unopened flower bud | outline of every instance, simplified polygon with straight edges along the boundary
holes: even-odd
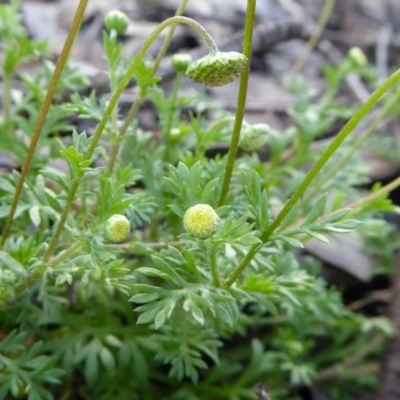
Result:
[[[212,207],[206,204],[197,204],[187,210],[184,216],[183,221],[184,229],[191,235],[197,238],[202,239],[206,239],[213,235],[217,229],[219,221],[219,217],[215,211]]]
[[[117,243],[122,242],[127,239],[130,229],[130,223],[128,219],[124,216],[119,214],[115,214],[110,217],[106,222],[105,227],[105,239],[110,242]]]
[[[244,124],[241,132],[239,146],[245,151],[253,151],[258,149],[266,143],[268,139],[270,132],[270,128],[268,124],[255,124],[251,125],[247,124]]]
[[[193,62],[193,57],[189,54],[174,54],[172,57],[172,64],[176,71],[184,73],[192,62]]]
[[[118,35],[124,35],[126,32],[128,28],[129,24],[129,19],[126,14],[118,10],[111,10],[113,11],[109,11],[105,17],[104,22],[106,28],[110,33],[113,29]]]
[[[361,67],[366,65],[368,61],[366,56],[364,52],[358,47],[353,47],[349,50],[348,54],[349,58],[356,66]]]
[[[216,52],[218,53],[208,55],[191,63],[186,71],[186,75],[192,80],[197,83],[200,83],[212,87],[223,86],[228,84],[238,77],[245,68],[247,64],[247,57],[240,53],[236,52]]]

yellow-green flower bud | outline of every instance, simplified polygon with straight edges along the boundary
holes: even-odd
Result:
[[[206,204],[197,204],[187,210],[184,216],[183,221],[184,229],[191,235],[197,238],[202,239],[206,239],[213,235],[217,229],[219,221],[219,217],[215,211],[212,207]]]
[[[172,64],[176,71],[184,73],[192,62],[193,62],[193,57],[189,54],[174,54],[172,57]]]
[[[368,61],[366,56],[364,52],[358,47],[353,47],[349,50],[348,55],[349,59],[358,67],[362,67],[366,65]]]
[[[115,214],[110,217],[106,222],[105,227],[105,239],[110,242],[117,243],[122,242],[127,239],[130,229],[130,223],[128,219],[124,216],[119,214]]]
[[[253,151],[258,149],[262,146],[268,141],[268,137],[270,133],[270,128],[268,124],[255,124],[251,125],[247,124],[243,124],[240,137],[239,146],[245,151]]]
[[[245,68],[247,64],[247,57],[240,53],[236,52],[216,52],[218,53],[208,55],[191,63],[186,71],[186,75],[192,80],[197,83],[200,83],[211,87],[224,86],[231,82],[238,77]]]
[[[128,28],[129,24],[129,19],[126,14],[118,10],[111,10],[113,11],[109,11],[105,17],[104,22],[106,28],[110,33],[113,29],[118,35],[124,35],[126,32]]]

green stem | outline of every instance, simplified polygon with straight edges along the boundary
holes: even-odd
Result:
[[[118,60],[114,59],[108,50],[106,53],[108,68],[110,72],[110,84],[111,94],[115,91],[117,85],[116,74],[116,69],[118,65]],[[118,125],[118,102],[116,106],[113,110],[111,118],[112,120],[112,129],[117,133]],[[109,33],[108,40],[114,45],[112,46],[117,46],[117,33],[115,29],[112,29]],[[104,46],[109,50],[109,47]]]
[[[221,287],[218,271],[216,259],[217,259],[217,246],[215,245],[211,245],[212,247],[210,251],[209,257],[210,267],[212,275],[213,283],[215,287]]]
[[[232,285],[239,277],[260,249],[261,249],[262,245],[258,244],[252,246],[242,261],[236,268],[226,282],[225,281],[224,287],[228,288],[232,286]]]
[[[110,156],[108,164],[108,169],[111,174],[114,169],[120,145],[125,134],[130,125],[139,109],[144,98],[144,96],[139,92],[121,128],[117,139],[117,143],[114,144],[111,149]]]
[[[398,177],[375,192],[355,202],[350,204],[345,207],[346,208],[356,209],[376,200],[385,195],[389,193],[399,187],[400,187],[400,177]],[[328,217],[321,217],[321,219],[325,219]],[[332,214],[328,215],[329,216]]]
[[[6,123],[10,121],[11,113],[11,97],[12,85],[11,87],[12,80],[12,76],[8,74],[4,74],[3,79],[3,114],[4,122]]]
[[[35,150],[50,107],[63,69],[66,63],[69,54],[81,24],[88,1],[89,0],[80,0],[74,19],[63,48],[56,66],[46,94],[46,96],[37,121],[32,138],[21,172],[16,188],[10,210],[2,236],[0,247],[4,245],[6,239],[9,235],[15,213],[22,190],[26,178],[31,165]]]
[[[228,125],[228,123],[234,123],[235,119],[232,115],[218,120],[213,124],[205,135],[203,133],[197,135],[197,144],[193,161],[193,164],[201,160],[204,154],[207,149],[207,139],[212,137],[215,131],[219,131],[223,126]]]
[[[247,5],[246,20],[245,25],[243,47],[243,54],[247,57],[248,61],[247,66],[241,75],[240,81],[235,120],[232,137],[230,145],[222,188],[219,201],[219,206],[223,206],[225,204],[228,194],[239,143],[241,127],[244,116],[246,101],[251,59],[252,47],[253,27],[255,19],[256,0],[248,0]]]
[[[72,206],[75,196],[76,192],[78,188],[82,177],[82,172],[75,177],[75,178],[71,185],[71,187],[68,195],[66,204],[60,217],[59,221],[57,222],[57,226],[54,234],[45,253],[43,260],[45,263],[48,261],[55,250],[56,247],[66,221],[69,215],[69,212]]]
[[[83,243],[77,242],[69,248],[60,253],[57,257],[56,257],[49,263],[50,268],[55,268],[60,264],[65,261],[78,251],[79,249],[83,247]]]
[[[157,26],[142,46],[113,94],[100,122],[99,123],[92,139],[90,146],[85,155],[85,160],[91,160],[91,159],[114,108],[123,92],[135,73],[147,51],[162,31],[166,28],[171,25],[180,23],[189,25],[199,33],[203,37],[210,49],[210,52],[218,50],[211,37],[201,25],[192,19],[184,17],[171,17]],[[48,259],[52,254],[56,247],[74,200],[82,175],[80,173],[75,179],[70,189],[69,195],[58,224],[47,251],[44,258]]]
[[[295,64],[290,73],[290,76],[300,72],[309,56],[315,47],[320,38],[332,12],[336,0],[326,0],[324,7],[322,11],[319,19],[317,23],[317,28],[315,32],[311,37],[307,44],[306,51],[298,60]]]
[[[261,238],[264,243],[268,241],[268,239],[275,230],[281,223],[286,216],[304,193],[321,170],[334,153],[362,119],[378,101],[396,82],[400,80],[400,68],[384,82],[370,97],[360,108],[342,129],[308,173],[302,182],[285,205],[276,218],[264,233]]]
[[[380,113],[373,122],[367,129],[364,134],[360,135],[356,141],[353,144],[346,155],[343,157],[326,173],[313,185],[312,189],[303,200],[304,204],[308,204],[315,196],[317,192],[318,193],[325,182],[329,182],[349,161],[354,154],[364,143],[368,138],[375,130],[394,105],[399,101],[400,93],[395,93],[385,105]]]
[[[146,93],[140,93],[133,103],[129,112],[119,132],[118,141],[112,148],[108,165],[108,169],[111,174],[113,171],[118,153],[120,144],[128,128],[132,122],[138,111],[142,103]],[[168,34],[164,41],[162,46],[158,54],[153,66],[153,74],[155,75],[164,56],[170,44],[173,35],[175,31],[176,25],[172,25],[170,29]],[[176,16],[181,16],[187,4],[188,0],[182,0],[182,1],[175,15]]]
[[[184,75],[184,72],[177,72],[173,88],[170,99],[170,104],[167,123],[164,129],[164,138],[166,147],[165,156],[165,161],[168,162],[170,157],[171,145],[171,131],[174,119],[174,112],[176,108],[178,98],[178,94],[181,86]]]
[[[15,287],[14,292],[14,297],[18,297],[21,293],[27,289],[35,282],[42,278],[47,268],[46,266],[41,266],[36,269],[26,278]],[[48,263],[48,266],[53,269],[57,267],[60,264],[65,261],[69,258],[75,253],[83,246],[82,243],[76,243],[68,249],[64,251],[58,256]],[[1,304],[7,304],[10,299],[7,298],[2,300]]]
[[[172,40],[172,38],[176,29],[176,25],[172,25],[162,45],[154,62],[153,69],[155,74],[159,67],[161,62],[165,55]],[[183,13],[185,9],[188,2],[188,0],[182,0],[175,14],[175,16],[181,16]]]
[[[342,129],[308,173],[302,182],[282,209],[275,219],[261,237],[262,242],[266,243],[275,230],[279,227],[281,223],[313,181],[329,159],[362,119],[378,101],[396,82],[400,80],[400,68],[388,78],[370,97],[365,104],[360,107],[360,108]],[[256,254],[262,245],[253,245],[250,249],[247,255],[234,271],[229,279],[226,281],[225,286],[230,287],[238,278]],[[397,178],[392,184],[397,185]]]

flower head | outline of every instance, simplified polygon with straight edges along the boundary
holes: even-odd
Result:
[[[105,228],[105,237],[107,241],[115,243],[123,242],[128,236],[130,229],[130,223],[128,219],[124,216],[119,214],[114,214],[106,221]]]
[[[186,75],[192,80],[197,83],[200,83],[212,87],[223,86],[231,82],[238,77],[245,68],[247,64],[247,57],[240,53],[236,52],[216,52],[218,53],[208,55],[191,63],[186,71]]]
[[[256,124],[250,125],[245,123],[242,128],[239,145],[243,150],[248,151],[252,151],[256,150],[262,146],[267,142],[270,132],[270,128],[268,124]]]
[[[191,55],[182,53],[183,54],[174,54],[172,57],[172,64],[176,71],[181,72],[186,72],[186,71],[189,66],[193,61],[193,59]]]
[[[354,46],[356,47],[353,47],[349,50],[348,55],[349,58],[356,66],[361,67],[365,66],[368,62],[367,58],[365,54],[361,49],[361,48]]]
[[[184,229],[191,235],[197,238],[202,239],[206,239],[214,234],[218,226],[219,218],[217,214],[214,209],[210,206],[206,204],[197,204],[187,210],[184,216],[183,221]]]
[[[126,14],[118,10],[111,10],[113,11],[109,11],[105,17],[104,22],[105,25],[107,30],[111,32],[113,30],[119,35],[124,35],[126,32],[128,28],[129,24],[129,19]]]

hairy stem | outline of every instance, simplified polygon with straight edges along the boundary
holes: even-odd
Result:
[[[56,66],[46,94],[46,96],[35,127],[32,138],[21,172],[16,188],[10,210],[2,236],[0,244],[0,248],[3,246],[10,232],[11,226],[26,177],[30,168],[36,147],[50,107],[63,69],[67,61],[71,49],[81,24],[88,1],[89,0],[81,0],[75,14],[73,22]]]
[[[247,65],[240,78],[239,89],[234,127],[226,164],[225,173],[222,188],[219,200],[219,206],[223,206],[225,204],[228,194],[238,148],[240,133],[244,116],[246,102],[248,83],[250,71],[250,67],[252,48],[253,29],[255,18],[256,0],[248,0],[243,44],[243,54],[247,57],[248,61]]]
[[[108,165],[108,169],[111,174],[115,166],[116,158],[118,154],[120,144],[128,128],[132,122],[138,111],[145,97],[145,93],[140,93],[136,98],[132,105],[130,110],[127,115],[122,126],[119,131],[119,135],[117,144],[112,147]],[[162,46],[157,56],[153,66],[153,75],[155,75],[160,65],[161,61],[165,54],[171,42],[174,33],[177,25],[172,25],[167,36],[164,41]],[[182,1],[175,14],[175,16],[181,16],[187,4],[188,0],[182,0]]]
[[[200,33],[209,47],[210,51],[218,51],[217,47],[208,32],[198,23],[190,18],[182,17],[171,17],[156,27],[142,46],[113,94],[100,122],[99,123],[93,137],[89,148],[85,156],[85,160],[91,160],[91,159],[115,106],[116,106],[120,97],[132,78],[146,53],[154,41],[164,29],[172,25],[180,23],[187,24]],[[49,259],[56,248],[59,239],[71,208],[78,188],[82,177],[82,172],[75,179],[69,191],[68,198],[47,251],[45,255],[45,259]]]

